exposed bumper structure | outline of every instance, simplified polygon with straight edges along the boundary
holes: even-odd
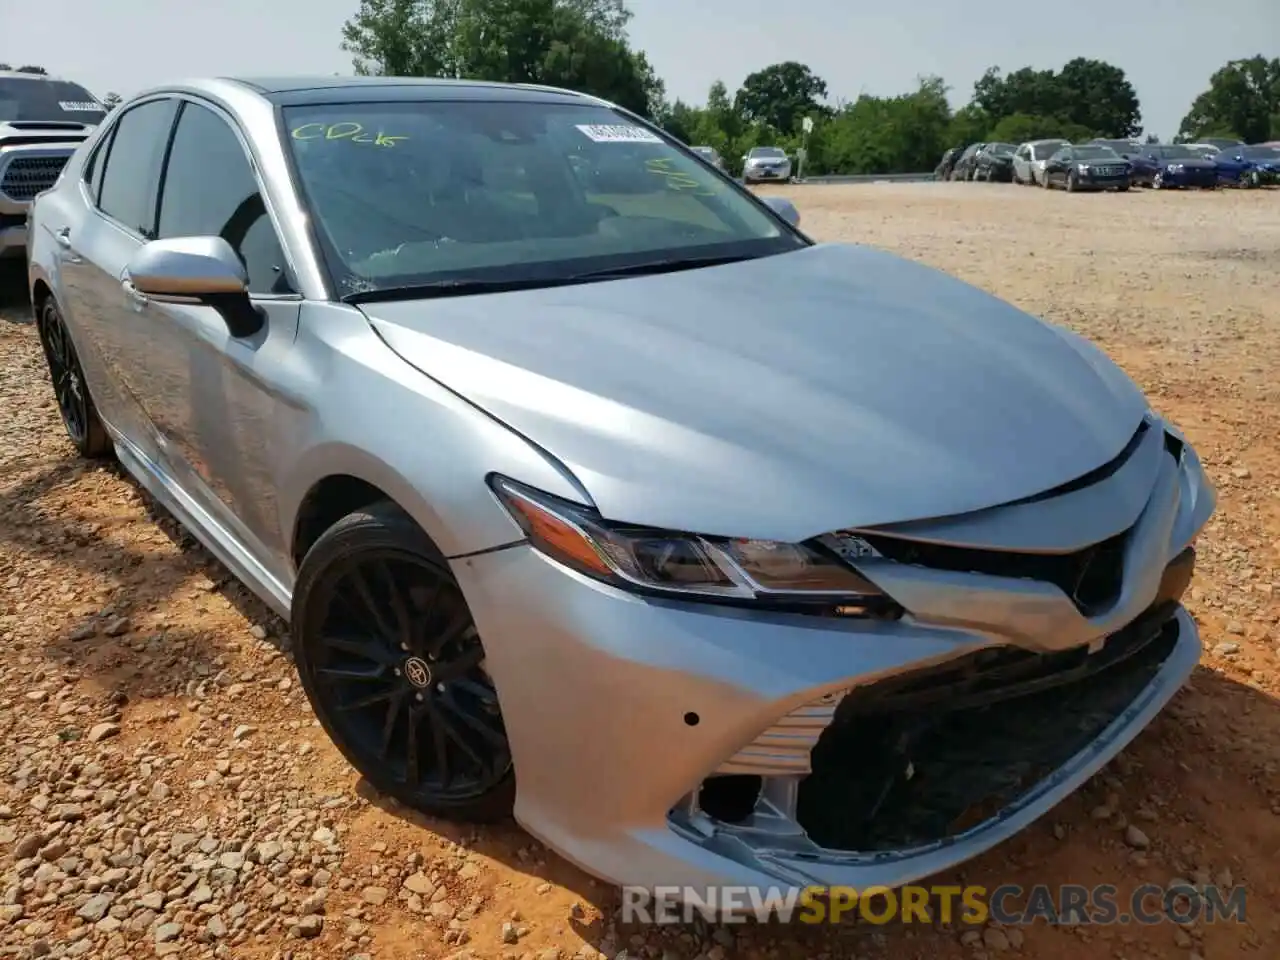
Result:
[[[502,702],[518,776],[517,818],[530,832],[588,871],[624,885],[798,884],[901,885],[972,857],[1016,833],[1067,796],[1143,730],[1199,662],[1200,642],[1193,620],[1178,604],[1195,560],[1189,545],[1214,509],[1214,495],[1191,448],[1150,419],[1115,461],[1072,483],[1030,500],[970,515],[860,532],[881,554],[859,568],[909,612],[896,621],[812,617],[641,599],[579,576],[521,545],[453,562],[475,614]]]

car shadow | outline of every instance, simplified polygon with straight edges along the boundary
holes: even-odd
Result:
[[[0,259],[0,318],[11,323],[23,323],[32,321],[31,305],[27,281],[25,258],[9,258]]]

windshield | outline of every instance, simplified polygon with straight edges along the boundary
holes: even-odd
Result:
[[[1047,159],[1051,157],[1061,149],[1068,144],[1064,141],[1036,144],[1033,148],[1033,158],[1037,160]]]
[[[1167,145],[1154,148],[1153,153],[1158,157],[1162,159],[1197,159],[1198,155],[1188,147],[1180,145]]]
[[[0,77],[0,121],[67,122],[98,125],[108,109],[83,87],[77,84],[38,77],[10,77]]]
[[[780,148],[774,147],[756,147],[749,150],[748,157],[755,159],[785,159],[785,151]]]
[[[341,296],[442,281],[557,282],[585,273],[679,259],[760,257],[808,245],[743,191],[664,138],[607,107],[586,103],[456,101],[334,104],[285,108],[287,138],[326,260]]]
[[[1098,145],[1086,145],[1073,148],[1076,160],[1117,160],[1121,159],[1117,153],[1109,147]]]
[[[1240,155],[1247,159],[1253,160],[1274,161],[1280,159],[1280,148],[1261,146],[1250,146],[1242,149]]]
[[[1012,144],[996,142],[987,145],[986,150],[988,153],[996,156],[1010,156],[1016,151],[1016,147]]]

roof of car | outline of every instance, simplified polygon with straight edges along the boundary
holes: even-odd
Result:
[[[296,76],[292,77],[228,77],[220,78],[249,88],[275,103],[286,105],[327,102],[336,94],[356,94],[362,99],[385,101],[421,99],[425,97],[477,100],[595,100],[587,95],[552,87],[453,79],[371,76]]]

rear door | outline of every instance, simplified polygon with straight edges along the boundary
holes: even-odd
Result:
[[[112,128],[93,157],[82,190],[86,202],[81,215],[64,224],[51,224],[64,251],[61,265],[66,301],[62,306],[76,334],[87,340],[95,370],[86,371],[102,416],[140,453],[156,463],[161,455],[154,431],[138,401],[138,389],[150,376],[144,317],[148,305],[127,293],[123,283],[127,263],[144,242],[154,238],[160,169],[176,115],[177,101],[160,96],[129,107],[116,118]]]

